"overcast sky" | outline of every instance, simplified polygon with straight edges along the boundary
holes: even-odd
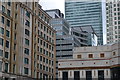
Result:
[[[64,12],[64,0],[40,0],[40,4],[44,10],[55,9],[60,9],[63,14]]]

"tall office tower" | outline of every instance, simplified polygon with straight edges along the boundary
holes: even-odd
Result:
[[[98,44],[101,45],[103,44],[103,30],[102,15],[102,1],[100,0],[65,0],[65,17],[68,22],[69,22],[71,27],[83,26],[83,27],[87,25],[87,26],[90,25],[93,27],[98,37]]]
[[[5,78],[5,80],[6,80],[9,78],[13,78],[17,80],[22,78],[29,78],[29,80],[32,78],[42,78],[45,80],[45,78],[55,78],[55,68],[56,58],[55,60],[56,52],[56,45],[55,47],[56,40],[55,35],[56,31],[50,26],[49,21],[51,18],[41,7],[38,3],[39,2],[0,2],[0,78]]]
[[[106,25],[107,39],[107,43],[111,43],[118,42],[120,39],[120,1],[118,0],[106,0]]]
[[[80,45],[80,40],[77,38],[75,37],[77,36],[71,35],[69,33],[69,27],[70,29],[69,24],[63,17],[62,15],[61,17],[62,12],[61,14],[60,10],[56,9],[52,10],[46,10],[46,11],[52,18],[50,21],[51,24],[54,30],[55,29],[57,31],[56,34],[56,59],[57,57],[56,66],[56,78],[58,78],[58,65],[59,67],[58,62],[58,60],[61,59],[72,59],[73,57],[73,49],[76,45],[76,47],[82,46]],[[86,43],[82,42],[84,43],[81,43],[81,44],[86,45],[88,44]],[[85,40],[87,40],[83,38],[85,37],[80,38]],[[83,35],[85,35],[84,33]]]
[[[80,37],[80,38],[86,41],[86,42],[80,43],[80,41],[77,37],[77,36],[73,34],[71,36],[70,32],[71,32],[69,28],[70,28],[70,26],[68,22],[63,18],[64,17],[59,15],[59,14],[63,14],[62,13],[57,9],[53,10],[46,10],[47,13],[52,17],[53,17],[50,21],[51,24],[54,30],[55,29],[57,31],[56,34],[56,50],[57,54],[56,52],[57,59],[72,58],[73,56],[72,57],[73,53],[73,47],[78,46],[78,47],[82,45],[87,46],[87,42],[86,34],[82,34],[86,36]],[[82,33],[78,31],[78,32],[76,31],[76,33],[80,34]],[[58,11],[60,12],[58,13],[57,13]],[[55,16],[57,17],[54,17]]]

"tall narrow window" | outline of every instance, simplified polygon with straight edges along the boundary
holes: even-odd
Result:
[[[5,13],[5,8],[2,4],[2,12]]]
[[[3,34],[4,34],[4,28],[0,27],[0,33]]]
[[[10,22],[7,18],[7,26],[10,27]]]
[[[2,61],[0,61],[0,66],[1,64],[0,68],[0,71],[2,71]]]
[[[104,80],[104,70],[99,70],[98,73],[98,80]]]
[[[7,58],[8,60],[9,54],[8,52],[7,52],[5,52],[5,58]]]
[[[9,41],[6,40],[6,47],[9,48]]]
[[[3,40],[4,39],[0,38],[0,45],[3,46]]]
[[[13,55],[13,60],[16,61],[16,54]]]
[[[5,67],[4,71],[7,72],[8,72],[8,63],[5,63]]]
[[[30,27],[30,22],[27,20],[26,19],[25,25],[29,27]]]
[[[24,74],[28,74],[29,73],[29,69],[25,67],[24,68]]]
[[[15,73],[16,69],[16,65],[14,63],[13,68],[13,73]]]
[[[24,58],[24,62],[25,64],[29,64],[29,59],[28,58]]]
[[[61,80],[68,80],[68,72],[63,72],[62,77],[63,75],[63,79]]]
[[[7,15],[10,16],[10,10],[7,10]]]
[[[29,30],[25,29],[25,33],[28,37],[30,33]]]
[[[78,71],[74,71],[74,80],[80,80],[80,72]]]
[[[25,48],[24,53],[28,55],[29,55],[29,49]]]
[[[25,44],[28,45],[29,45],[29,40],[27,39],[25,39]]]
[[[3,56],[3,50],[0,49],[0,56]]]
[[[11,6],[11,2],[12,1],[8,0],[8,6]]]
[[[30,12],[26,11],[26,16],[30,18]]]
[[[4,17],[2,15],[1,20],[1,21],[4,25]]]
[[[6,36],[9,37],[10,33],[7,29],[6,32]]]
[[[86,80],[92,80],[92,71],[86,71]]]

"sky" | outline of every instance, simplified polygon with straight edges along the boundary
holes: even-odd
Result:
[[[60,9],[61,12],[64,13],[64,0],[40,0],[40,4],[44,10],[55,9]]]

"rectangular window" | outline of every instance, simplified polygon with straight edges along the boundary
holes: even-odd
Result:
[[[3,56],[3,50],[0,49],[0,56]]]
[[[4,28],[0,27],[0,33],[3,34],[4,34]]]
[[[45,58],[43,58],[43,62],[45,62]]]
[[[30,18],[30,12],[26,11],[26,16]]]
[[[54,37],[54,33],[52,31],[52,37]]]
[[[1,64],[0,69],[0,73],[2,70],[2,62],[0,60],[0,66]]]
[[[40,64],[40,69],[42,69],[42,64]]]
[[[24,58],[24,62],[25,64],[29,64],[29,59],[28,58]]]
[[[10,26],[10,22],[7,18],[7,26],[9,27]]]
[[[44,42],[43,46],[44,44],[44,48],[46,43]]]
[[[15,13],[15,19],[17,19],[17,13]]]
[[[42,39],[40,42],[41,46],[42,44]]]
[[[46,27],[44,25],[44,31],[46,31]]]
[[[52,65],[53,67],[54,63],[52,60]]]
[[[5,63],[5,67],[4,71],[7,72],[8,72],[8,63]]]
[[[40,50],[41,54],[43,50],[41,47]]]
[[[104,53],[101,53],[100,56],[102,59],[104,57]]]
[[[51,72],[51,68],[49,68],[49,72]]]
[[[27,39],[25,39],[25,44],[28,45],[29,45],[29,40]]]
[[[14,50],[16,50],[16,44],[14,44]]]
[[[43,54],[47,53],[46,52],[44,48],[43,50]]]
[[[74,80],[80,80],[80,72],[78,71],[74,71]]]
[[[63,75],[63,79],[61,80],[68,80],[68,72],[63,72],[62,77]]]
[[[89,58],[93,58],[93,54],[89,54],[88,56]]]
[[[9,37],[10,33],[7,29],[6,32],[6,36]]]
[[[48,51],[46,51],[46,55],[48,56]]]
[[[8,6],[11,6],[11,4],[10,0],[8,2]]]
[[[24,67],[24,74],[28,74],[29,73],[29,69]]]
[[[54,54],[52,54],[52,58],[54,58]]]
[[[0,45],[3,46],[3,40],[4,39],[0,38]]]
[[[2,16],[1,21],[4,25],[4,20],[5,20],[3,16]]]
[[[26,19],[25,25],[29,27],[30,27],[30,22],[27,20]]]
[[[51,53],[49,51],[49,57],[51,57]]]
[[[51,60],[49,60],[49,65],[51,65]]]
[[[48,67],[46,67],[46,71],[48,71]]]
[[[86,71],[86,80],[92,80],[92,71]]]
[[[43,70],[45,70],[45,66],[43,66]]]
[[[30,33],[29,30],[25,29],[25,34],[29,36]]]
[[[40,56],[40,61],[42,61],[42,56]]]
[[[46,59],[46,64],[48,64],[48,59]]]
[[[113,56],[117,55],[116,54],[116,52],[113,52]]]
[[[7,58],[8,60],[9,54],[8,52],[7,52],[5,52],[5,58]]]
[[[14,36],[14,40],[16,40],[17,37],[15,32]]]
[[[98,73],[98,80],[104,80],[104,70],[99,70]]]
[[[10,16],[10,10],[7,10],[7,15]]]
[[[29,55],[29,49],[25,48],[24,53]]]
[[[5,8],[2,4],[2,12],[5,13]]]
[[[82,56],[81,55],[77,55],[77,58],[82,58]]]
[[[16,54],[14,54],[13,59],[15,62],[16,58]]]
[[[6,47],[9,48],[9,41],[6,40]]]
[[[14,63],[13,68],[13,73],[15,73],[16,69],[16,65]]]

